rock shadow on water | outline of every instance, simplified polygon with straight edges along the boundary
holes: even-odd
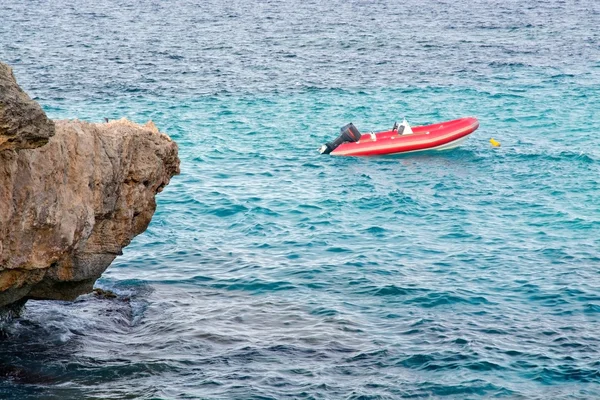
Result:
[[[85,356],[87,348],[110,346],[110,339],[103,337],[130,330],[135,318],[129,295],[105,289],[96,288],[93,294],[81,296],[74,302],[38,301],[29,301],[27,306],[22,305],[15,313],[3,314],[0,320],[0,398],[38,399],[51,386],[53,393],[61,393],[70,398],[86,398],[84,388],[74,389],[60,389],[62,384],[78,381],[84,385],[97,385],[105,382],[109,375],[122,377],[128,374],[135,376],[143,369],[156,369],[156,365],[141,366],[134,361],[119,358],[114,352],[109,359],[96,358]]]

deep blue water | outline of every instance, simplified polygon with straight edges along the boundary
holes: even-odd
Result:
[[[185,399],[283,399],[508,398],[571,399],[600,397],[600,32],[600,4],[596,1],[340,1],[220,2],[164,1],[2,1],[0,8],[0,60],[12,65],[19,83],[54,118],[77,118],[94,121],[125,116],[139,123],[151,119],[179,143],[182,171],[158,198],[158,209],[148,230],[133,241],[97,284],[118,294],[117,300],[83,296],[74,303],[29,301],[22,318],[2,322],[0,342],[0,398],[15,399]],[[476,116],[482,125],[459,150],[390,158],[337,158],[317,155],[317,146],[337,135],[339,127],[352,120],[362,131],[385,129],[404,116],[415,126],[470,115]],[[503,144],[492,149],[491,136]]]

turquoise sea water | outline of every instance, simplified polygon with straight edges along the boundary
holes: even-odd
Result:
[[[419,2],[248,2],[135,1],[128,4],[60,1],[52,3],[5,0],[0,8],[0,60],[12,65],[19,83],[54,118],[77,118],[94,121],[125,116],[139,123],[151,119],[179,143],[182,171],[158,197],[158,209],[148,230],[132,242],[97,284],[118,294],[117,300],[83,296],[74,303],[30,301],[22,317],[2,324],[0,339],[0,398],[322,399],[469,398],[595,398],[600,396],[600,40],[600,5],[595,1]],[[446,152],[375,158],[337,158],[317,155],[319,145],[337,136],[339,127],[352,120],[363,131],[386,129],[405,116],[415,126],[469,115],[476,116],[482,125],[461,148]],[[492,149],[491,136],[503,144]]]

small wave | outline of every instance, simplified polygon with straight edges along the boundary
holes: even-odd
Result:
[[[211,210],[210,213],[215,215],[219,217],[227,217],[231,216],[248,211],[248,209],[246,206],[239,204],[235,204],[227,207],[218,207]]]
[[[420,293],[427,292],[428,289],[421,288],[405,287],[401,287],[394,285],[387,285],[383,287],[377,287],[363,290],[359,293],[363,294],[367,294],[375,296],[405,296],[414,295]]]
[[[533,379],[545,384],[555,384],[558,382],[571,382],[596,383],[600,382],[600,370],[597,365],[590,365],[590,368],[580,368],[569,365],[561,365],[563,366],[549,367],[545,367],[533,374]]]
[[[430,308],[444,306],[450,306],[459,304],[480,305],[486,305],[493,304],[483,296],[469,296],[471,297],[462,296],[449,292],[434,292],[426,295],[410,299],[405,302],[407,304],[417,304],[422,307],[426,308]]]
[[[544,161],[556,162],[567,161],[575,161],[587,164],[592,164],[596,162],[595,157],[583,151],[562,150],[557,152],[546,151],[542,152],[523,152],[521,151],[513,153],[515,156],[532,161],[537,161],[535,160]]]
[[[587,314],[599,314],[600,312],[600,304],[586,304],[584,307],[584,312]]]
[[[238,281],[238,280],[228,283],[218,281],[210,284],[211,287],[218,289],[224,289],[232,291],[246,291],[254,294],[293,290],[297,287],[293,284],[286,281],[266,281],[256,278],[257,279]]]
[[[496,68],[503,68],[507,67],[512,68],[520,68],[531,67],[531,65],[520,62],[512,62],[498,61],[494,61],[487,64],[491,67]],[[512,96],[517,97],[521,97],[523,96],[518,96],[513,94]]]

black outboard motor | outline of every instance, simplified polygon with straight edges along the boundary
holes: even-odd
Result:
[[[353,124],[354,123],[350,123],[341,128],[340,136],[333,141],[321,146],[319,150],[321,154],[329,154],[334,150],[341,144],[347,142],[357,142],[361,139],[361,134],[358,130]]]

